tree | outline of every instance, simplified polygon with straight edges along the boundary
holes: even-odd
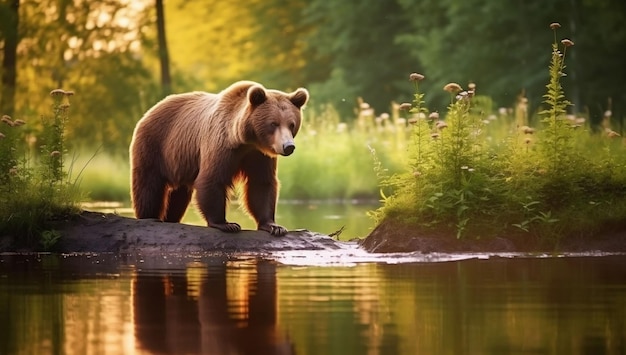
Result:
[[[169,55],[167,45],[165,26],[165,18],[163,4],[163,0],[156,0],[157,26],[158,47],[159,51],[159,57],[161,72],[161,83],[163,96],[169,95],[171,92],[171,80],[169,66]]]
[[[13,117],[14,112],[17,74],[17,51],[18,39],[19,17],[19,0],[11,0],[0,3],[0,17],[2,25],[0,31],[4,40],[2,66],[0,101],[0,114],[5,114]]]
[[[570,52],[564,82],[566,94],[576,106],[570,109],[580,112],[589,112],[597,120],[608,97],[614,97],[614,111],[624,115],[623,107],[626,97],[622,88],[626,76],[623,61],[626,45],[626,29],[622,25],[626,20],[626,5],[621,0],[548,0],[540,2],[501,1],[487,2],[476,0],[425,0],[418,2],[407,0],[398,0],[404,10],[411,15],[411,30],[405,33],[398,33],[398,38],[412,57],[422,63],[424,73],[435,88],[429,95],[431,109],[444,109],[448,101],[447,94],[440,89],[448,82],[457,82],[465,86],[470,81],[477,83],[478,93],[490,96],[501,106],[511,106],[519,93],[524,92],[530,100],[533,112],[540,105],[548,78],[548,63],[553,35],[548,26],[551,22],[559,22],[562,26],[558,33],[558,37],[572,39],[577,44]]]
[[[418,69],[419,64],[395,39],[398,34],[405,33],[410,29],[407,15],[396,1],[352,0],[332,2],[321,0],[313,0],[305,10],[305,22],[316,26],[307,38],[316,59],[321,58],[320,62],[314,61],[307,62],[312,67],[322,64],[327,71],[316,80],[312,78],[315,85],[311,85],[313,99],[317,102],[330,102],[339,108],[344,115],[350,114],[356,103],[356,97],[361,96],[380,112],[388,110],[391,101],[403,96],[408,97],[406,82],[409,73]]]
[[[134,124],[149,105],[156,101],[156,88],[153,76],[140,52],[142,37],[153,24],[148,21],[148,8],[140,7],[135,3],[125,5],[116,0],[106,0],[95,2],[64,0],[42,0],[22,3],[19,9],[19,38],[17,64],[17,73],[21,79],[16,84],[15,115],[27,121],[29,129],[36,129],[40,116],[49,115],[49,91],[58,88],[76,91],[76,96],[72,103],[70,118],[67,124],[67,137],[71,143],[92,146],[102,145],[111,152],[126,152]]]

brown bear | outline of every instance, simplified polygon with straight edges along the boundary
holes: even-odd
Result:
[[[275,223],[275,212],[278,193],[277,166],[277,155],[290,156],[295,148],[294,139],[301,125],[301,108],[308,101],[309,95],[306,89],[301,88],[291,93],[267,89],[257,83],[249,81],[239,81],[218,94],[202,92],[192,92],[168,96],[151,108],[136,125],[130,148],[132,201],[136,217],[142,219],[151,218],[169,222],[180,222],[187,208],[195,188],[197,204],[208,225],[225,232],[237,232],[241,230],[240,224],[226,221],[225,212],[229,192],[237,181],[245,183],[242,199],[248,212],[255,220],[259,229],[280,237],[288,232],[285,228]]]

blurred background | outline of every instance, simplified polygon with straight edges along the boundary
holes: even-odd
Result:
[[[296,155],[280,161],[281,199],[378,199],[378,187],[370,151],[374,150],[385,168],[392,172],[403,168],[407,125],[398,119],[397,103],[412,99],[413,85],[407,80],[410,72],[420,72],[427,78],[420,84],[429,110],[444,112],[450,98],[442,89],[447,82],[475,83],[486,115],[500,112],[499,117],[509,116],[520,97],[526,97],[531,126],[535,121],[548,79],[548,66],[554,35],[548,24],[559,21],[558,38],[569,38],[577,44],[568,53],[565,90],[576,114],[587,118],[592,133],[610,110],[613,129],[623,134],[626,70],[626,3],[622,0],[545,0],[540,2],[457,0],[289,0],[252,0],[236,2],[212,0],[100,1],[68,0],[0,0],[1,91],[0,112],[24,121],[30,149],[36,152],[39,116],[50,114],[50,91],[57,88],[75,91],[65,135],[75,166],[72,171],[81,171],[81,186],[93,200],[128,200],[128,148],[134,126],[145,111],[169,93],[197,90],[216,92],[241,79],[259,81],[267,87],[287,91],[300,87],[309,88],[312,98],[305,111]]]

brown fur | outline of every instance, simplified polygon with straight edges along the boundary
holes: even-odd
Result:
[[[238,232],[241,226],[226,221],[225,214],[228,192],[236,181],[245,183],[243,200],[248,212],[256,220],[259,230],[265,230],[275,235],[284,235],[287,230],[274,222],[278,190],[278,183],[276,175],[276,159],[278,155],[290,155],[294,148],[293,141],[301,124],[301,108],[308,99],[308,92],[302,88],[290,93],[266,89],[258,83],[243,81],[232,85],[218,94],[199,92],[170,95],[151,108],[137,124],[130,147],[132,200],[137,218],[154,218],[169,222],[179,222],[187,208],[195,188],[198,207],[210,226],[228,232]]]

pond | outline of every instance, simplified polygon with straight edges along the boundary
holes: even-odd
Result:
[[[0,254],[0,354],[444,354],[626,354],[626,255],[512,256],[415,254],[367,255],[356,250],[349,255],[326,255],[322,252],[277,253],[271,259],[250,255],[101,255]]]

